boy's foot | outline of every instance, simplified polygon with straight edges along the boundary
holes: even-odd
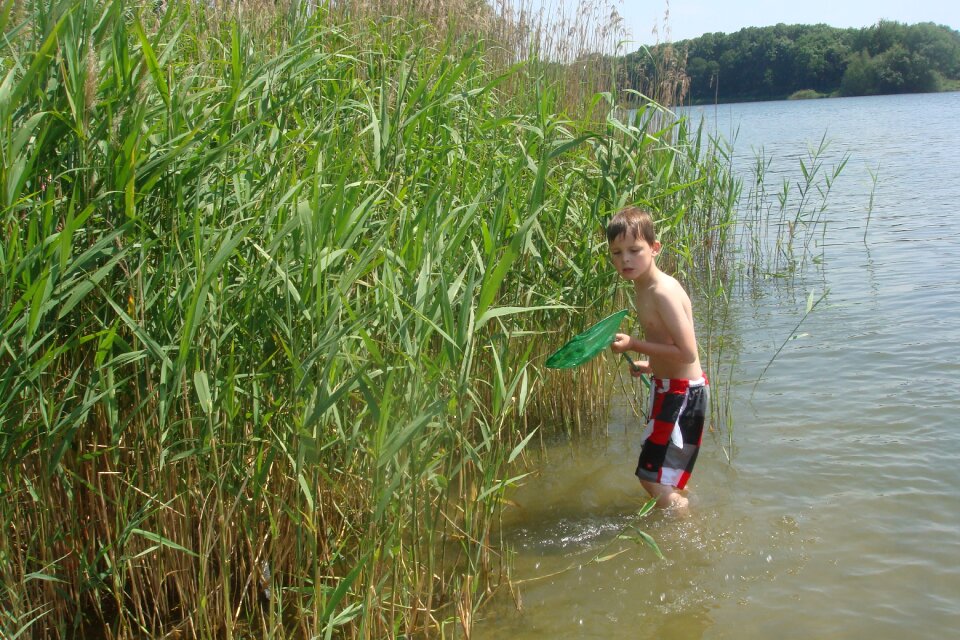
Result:
[[[689,502],[688,498],[679,490],[672,486],[641,480],[641,484],[651,496],[657,498],[656,507],[663,509],[681,509],[685,510],[688,506]]]
[[[689,499],[681,494],[675,492],[672,494],[670,508],[681,510],[686,510],[689,505]]]
[[[671,500],[664,510],[665,513],[675,517],[684,518],[690,515],[689,504],[689,500],[687,497],[683,496],[678,493],[671,494]]]

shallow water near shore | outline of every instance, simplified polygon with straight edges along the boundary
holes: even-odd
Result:
[[[742,346],[732,382],[734,448],[729,463],[720,434],[707,435],[691,484],[691,510],[686,518],[659,511],[636,519],[645,497],[632,473],[639,450],[640,425],[630,399],[639,390],[610,373],[617,390],[609,421],[596,435],[561,439],[546,446],[537,470],[511,498],[518,504],[505,515],[502,532],[514,550],[512,576],[517,583],[513,596],[505,589],[480,612],[475,638],[887,638],[952,636],[960,621],[960,431],[956,427],[960,398],[954,378],[960,368],[954,353],[960,337],[960,226],[954,213],[960,197],[960,93],[911,96],[731,105],[701,111],[722,134],[739,129],[734,147],[746,167],[752,150],[763,146],[775,177],[799,173],[798,159],[827,135],[826,164],[850,157],[828,200],[825,235],[817,240],[817,260],[794,279],[759,279],[736,293],[732,329]],[[643,544],[613,538],[634,524],[658,541],[664,560]],[[811,292],[817,296],[830,292],[795,332]],[[869,172],[879,173],[875,188]]]

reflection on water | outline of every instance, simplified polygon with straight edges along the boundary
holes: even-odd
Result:
[[[707,437],[691,483],[691,515],[685,519],[658,512],[636,520],[644,495],[632,473],[639,450],[640,425],[622,395],[603,436],[551,444],[537,473],[511,497],[519,505],[506,513],[501,533],[514,549],[513,576],[522,606],[519,611],[510,597],[498,598],[482,610],[475,638],[887,638],[952,636],[960,621],[960,464],[960,431],[954,427],[960,404],[955,377],[960,371],[954,348],[960,339],[960,230],[953,207],[960,198],[960,167],[953,156],[960,145],[960,94],[724,106],[715,111],[717,129],[740,127],[737,149],[763,147],[778,172],[790,169],[776,163],[828,135],[831,158],[851,157],[830,197],[822,264],[794,283],[757,282],[736,303],[735,327],[742,349],[733,389],[735,456],[729,465],[718,442]],[[830,292],[754,388],[754,381],[802,316],[808,292]],[[646,546],[614,538],[633,522],[656,539],[666,558],[661,560]],[[866,244],[863,230],[871,187],[868,168],[880,170]],[[591,562],[602,548],[605,562]]]

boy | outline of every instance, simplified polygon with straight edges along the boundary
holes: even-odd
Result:
[[[706,410],[709,403],[707,381],[699,360],[690,299],[676,279],[658,269],[655,259],[662,247],[656,239],[652,217],[648,212],[636,207],[626,207],[612,217],[606,228],[611,259],[620,276],[633,282],[639,322],[643,330],[644,341],[619,332],[610,347],[616,353],[635,351],[648,356],[648,361],[633,361],[632,374],[650,373],[652,378],[650,414],[636,473],[647,492],[657,500],[657,506],[684,509],[689,501],[680,492],[685,486],[695,463],[701,442]]]

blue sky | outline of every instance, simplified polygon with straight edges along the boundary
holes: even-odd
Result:
[[[822,23],[837,27],[868,27],[883,19],[910,24],[921,22],[934,22],[960,30],[960,2],[954,0],[670,0],[668,27],[671,41],[693,38],[709,32],[733,33],[743,28],[769,26],[779,23],[794,24],[813,24]],[[667,0],[609,0],[625,20],[634,42],[626,47],[627,51],[636,49],[640,44],[652,44],[665,40],[664,15],[667,8]],[[659,33],[659,38],[650,32],[656,27]]]

